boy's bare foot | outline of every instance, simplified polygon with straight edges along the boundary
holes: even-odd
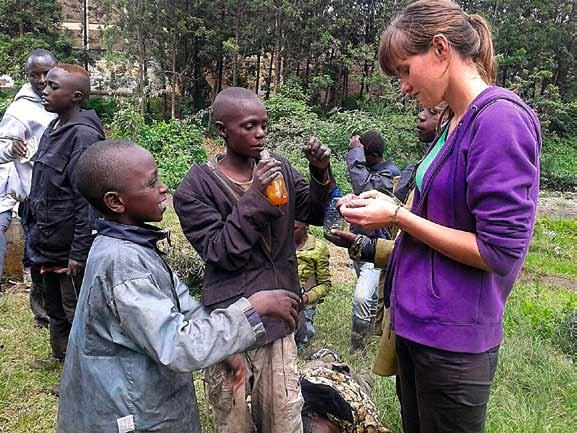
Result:
[[[248,298],[253,307],[260,316],[268,316],[277,318],[283,320],[294,330],[298,319],[298,312],[300,303],[300,299],[295,293],[280,289],[257,292]]]

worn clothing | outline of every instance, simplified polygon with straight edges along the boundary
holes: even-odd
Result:
[[[301,433],[303,428],[301,414],[303,400],[299,385],[299,377],[297,367],[297,353],[294,337],[290,334],[273,342],[245,353],[247,372],[245,385],[234,394],[225,376],[223,364],[220,363],[208,368],[204,374],[208,385],[209,400],[215,411],[217,432],[225,433]],[[251,411],[247,403],[247,396],[250,396]]]
[[[483,433],[487,406],[492,382],[496,371],[498,358],[498,347],[479,353],[457,353],[440,350],[418,344],[402,338],[397,338],[397,355],[399,363],[399,375],[397,379],[397,392],[401,405],[401,414],[404,433]]]
[[[4,266],[4,260],[6,255],[7,249],[7,239],[5,233],[9,226],[12,218],[12,210],[8,210],[0,213],[0,280],[2,279]]]
[[[248,301],[243,297],[225,310],[215,310],[210,314],[189,295],[188,289],[172,272],[156,248],[156,242],[166,237],[166,233],[152,227],[139,227],[99,221],[97,227],[99,231],[88,258],[80,299],[72,329],[61,384],[61,393],[57,424],[57,433],[76,433],[83,432],[118,433],[117,418],[132,418],[135,432],[200,433],[199,417],[191,372],[217,362],[234,353],[246,350],[262,338],[264,330],[260,319]]]
[[[533,111],[511,92],[497,87],[489,87],[472,102],[455,131],[449,135],[443,148],[424,176],[422,191],[416,191],[412,212],[435,223],[476,234],[480,255],[494,272],[488,272],[459,263],[443,255],[404,232],[397,238],[385,284],[392,288],[391,303],[391,321],[397,335],[424,345],[454,352],[481,353],[499,345],[503,337],[502,322],[504,305],[524,261],[533,232],[539,184],[539,160],[541,137],[539,122]]]
[[[361,146],[350,149],[347,154],[346,159],[347,166],[354,194],[358,195],[365,191],[376,190],[382,192],[393,192],[393,178],[401,174],[399,170],[392,161],[387,160],[373,166],[367,166],[364,150]],[[372,238],[383,238],[390,239],[389,231],[385,229],[367,230],[357,226],[351,226],[351,232],[358,234],[363,234]]]
[[[396,167],[392,161],[388,160],[371,167],[367,165],[363,147],[354,147],[349,150],[346,157],[347,166],[350,176],[354,194],[358,195],[363,192],[371,190],[388,191],[392,191],[393,187],[393,177],[401,175],[400,170]]]
[[[211,309],[229,305],[241,296],[248,296],[261,290],[285,289],[300,295],[300,284],[298,276],[294,237],[294,219],[322,226],[324,207],[331,185],[322,185],[313,178],[309,184],[284,158],[274,155],[281,163],[281,170],[287,187],[289,204],[273,207],[264,195],[252,188],[245,192],[209,165],[194,165],[178,188],[174,197],[175,208],[185,235],[206,263],[202,293],[202,303]],[[267,333],[267,343],[292,333],[284,321],[267,317],[263,319]]]
[[[327,362],[315,360],[306,363],[300,374],[300,379],[305,401],[303,411],[310,414],[316,414],[326,418],[338,425],[343,433],[389,433],[388,429],[383,426],[379,418],[379,412],[369,396],[367,387],[352,374],[348,365],[338,362]]]
[[[355,287],[352,306],[353,316],[363,321],[368,322],[375,316],[377,305],[377,291],[381,274],[381,270],[375,267],[374,263],[364,262],[358,262],[353,262],[357,277],[357,281]]]
[[[8,106],[0,124],[0,164],[13,163],[14,172],[8,184],[6,193],[13,193],[21,201],[28,197],[30,192],[33,163],[31,159],[36,152],[37,148],[45,129],[58,115],[47,112],[42,105],[41,97],[35,93],[30,84],[25,84],[16,95],[12,103]],[[12,153],[13,140],[3,137],[19,138],[28,145],[28,154],[27,158],[20,158]]]
[[[37,152],[33,158],[34,164],[30,197],[30,248],[31,260],[38,264],[50,264],[58,266],[67,266],[69,258],[84,264],[93,239],[94,210],[74,186],[73,174],[80,156],[91,144],[104,139],[104,132],[101,123],[94,110],[82,110],[64,126],[56,127],[57,119],[52,122],[44,132]]]
[[[82,272],[75,277],[70,276],[65,273],[47,272],[42,272],[41,267],[34,264],[31,268],[31,274],[35,291],[39,292],[36,296],[41,294],[43,302],[42,306],[49,320],[50,342],[53,357],[60,360],[64,360],[70,332],[74,317],[76,305],[77,304],[83,276]]]
[[[308,234],[307,239],[302,248],[296,251],[298,266],[298,273],[301,286],[307,294],[309,304],[313,304],[324,298],[331,291],[330,256],[328,245],[323,240],[317,239],[311,234]]]
[[[308,305],[304,306],[303,310],[299,316],[299,322],[295,336],[297,347],[301,348],[303,345],[308,344],[315,334],[314,321],[317,303],[323,299],[328,294],[331,289],[330,260],[330,255],[327,244],[323,240],[317,239],[309,233],[303,246],[297,250],[298,272],[301,285],[308,298]]]

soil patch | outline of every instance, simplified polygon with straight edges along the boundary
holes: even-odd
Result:
[[[544,191],[539,195],[538,208],[538,214],[546,217],[557,219],[577,219],[577,193],[565,192]]]

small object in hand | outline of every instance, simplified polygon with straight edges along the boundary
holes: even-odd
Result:
[[[334,230],[344,231],[345,225],[345,220],[341,215],[337,208],[337,203],[341,197],[340,189],[339,191],[338,187],[333,194],[325,211],[323,226],[323,233],[325,238],[331,242],[335,243],[334,242],[339,240],[338,236],[336,236],[331,232]]]
[[[284,177],[282,173],[274,179],[271,182],[267,187],[265,193],[266,197],[272,205],[277,206],[284,205],[288,203],[288,194],[285,182]],[[263,150],[261,153],[261,159],[268,159],[272,158],[268,150]]]

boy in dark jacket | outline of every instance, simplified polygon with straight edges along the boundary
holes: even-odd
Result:
[[[100,120],[94,111],[81,109],[81,104],[89,97],[90,81],[88,71],[76,65],[59,64],[48,72],[46,86],[42,94],[42,99],[45,109],[58,115],[45,130],[34,158],[30,198],[30,256],[32,263],[32,276],[35,283],[43,285],[45,296],[45,306],[50,322],[50,339],[53,359],[64,361],[69,333],[82,280],[85,261],[93,239],[94,211],[78,192],[72,181],[73,174],[79,158],[90,145],[105,138]],[[42,368],[47,360],[39,360],[32,363],[32,368]]]
[[[242,88],[228,88],[217,95],[213,107],[217,130],[226,143],[226,153],[203,165],[193,166],[177,190],[174,199],[175,208],[185,235],[206,263],[204,286],[202,290],[202,303],[210,309],[226,307],[241,297],[272,288],[286,289],[300,295],[293,226],[295,219],[317,225],[322,225],[324,205],[333,182],[329,170],[330,150],[312,138],[304,152],[310,163],[311,185],[292,168],[287,160],[277,155],[270,159],[261,159],[266,133],[267,115],[265,107],[253,92]],[[263,322],[268,334],[264,347],[244,353],[250,378],[234,397],[234,404],[223,404],[223,396],[231,393],[222,379],[222,363],[213,367],[206,373],[209,384],[209,399],[215,408],[218,433],[249,432],[253,428],[262,433],[285,433],[302,432],[301,408],[302,400],[296,366],[296,347],[292,331],[282,321],[266,318]],[[288,204],[273,206],[264,194],[268,186],[280,173],[284,178],[288,194]],[[251,395],[251,414],[246,403],[245,392]]]

